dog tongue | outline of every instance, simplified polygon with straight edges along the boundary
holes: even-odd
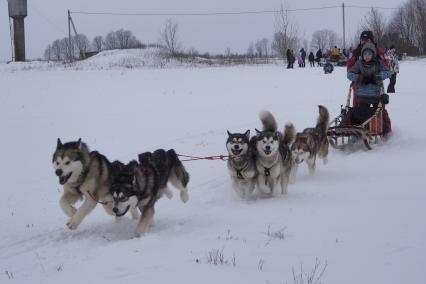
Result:
[[[66,176],[60,176],[59,178],[59,182],[61,185],[65,184],[66,180],[67,180]]]

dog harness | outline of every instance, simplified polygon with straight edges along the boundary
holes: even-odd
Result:
[[[247,169],[249,165],[248,161],[241,169],[237,169],[236,167],[236,171],[238,179],[242,179],[243,180],[247,178],[244,177],[244,173]]]

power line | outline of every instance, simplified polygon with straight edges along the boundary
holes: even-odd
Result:
[[[71,14],[89,15],[93,15],[122,16],[201,16],[240,15],[268,14],[274,13],[278,13],[282,11],[293,12],[319,10],[332,9],[341,8],[341,5],[336,5],[332,6],[328,6],[305,8],[292,9],[276,10],[262,10],[244,11],[222,12],[205,12],[183,13],[128,13],[106,12],[98,12],[76,11],[70,11]],[[367,9],[375,8],[376,9],[382,9],[395,10],[399,8],[385,7],[374,6],[370,6],[344,5],[348,8]]]
[[[124,16],[207,16],[230,15],[239,15],[262,14],[266,14],[277,13],[281,10],[257,10],[255,11],[245,11],[223,12],[205,12],[183,13],[126,13],[104,12],[97,12],[75,11],[71,11],[71,14],[96,15]],[[285,9],[285,11],[291,12],[304,11],[329,9],[338,8],[341,6],[325,6],[321,7],[306,8],[292,9]]]
[[[349,5],[345,5],[345,7],[353,8],[364,9],[374,9],[372,8],[376,9],[391,10],[396,10],[400,8],[388,7],[372,6],[365,6]]]

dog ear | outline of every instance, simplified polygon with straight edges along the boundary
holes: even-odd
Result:
[[[81,150],[82,148],[81,138],[79,138],[77,142],[77,146],[78,150]]]
[[[228,129],[227,132],[228,136],[232,136],[232,134]]]
[[[249,141],[250,137],[250,130],[247,130],[244,134],[247,138]]]
[[[136,174],[133,174],[133,178],[132,183],[133,187],[136,187]]]
[[[63,144],[62,143],[59,137],[57,140],[57,148],[58,150],[61,146],[62,147]]]
[[[255,127],[256,134],[259,135],[263,132],[260,131],[256,128]]]

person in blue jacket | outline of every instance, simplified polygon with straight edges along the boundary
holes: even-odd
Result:
[[[333,72],[334,68],[333,64],[331,63],[327,60],[323,67],[324,73],[327,74],[331,74]]]
[[[375,45],[371,43],[365,43],[361,51],[361,60],[358,60],[347,73],[347,78],[351,81],[356,83],[355,90],[356,98],[359,104],[368,104],[368,105],[377,103],[382,92],[383,84],[383,80],[384,80],[390,77],[390,71],[388,67],[376,56],[377,51]]]
[[[355,100],[357,103],[356,107],[368,107],[372,105],[376,107],[379,102],[382,98],[383,88],[383,81],[391,76],[389,67],[385,65],[381,59],[377,57],[377,49],[373,43],[365,43],[361,51],[361,59],[356,61],[356,63],[351,67],[347,73],[347,78],[351,81],[355,83]],[[386,135],[391,132],[391,122],[386,109],[383,109],[384,116],[383,123],[383,133]]]

